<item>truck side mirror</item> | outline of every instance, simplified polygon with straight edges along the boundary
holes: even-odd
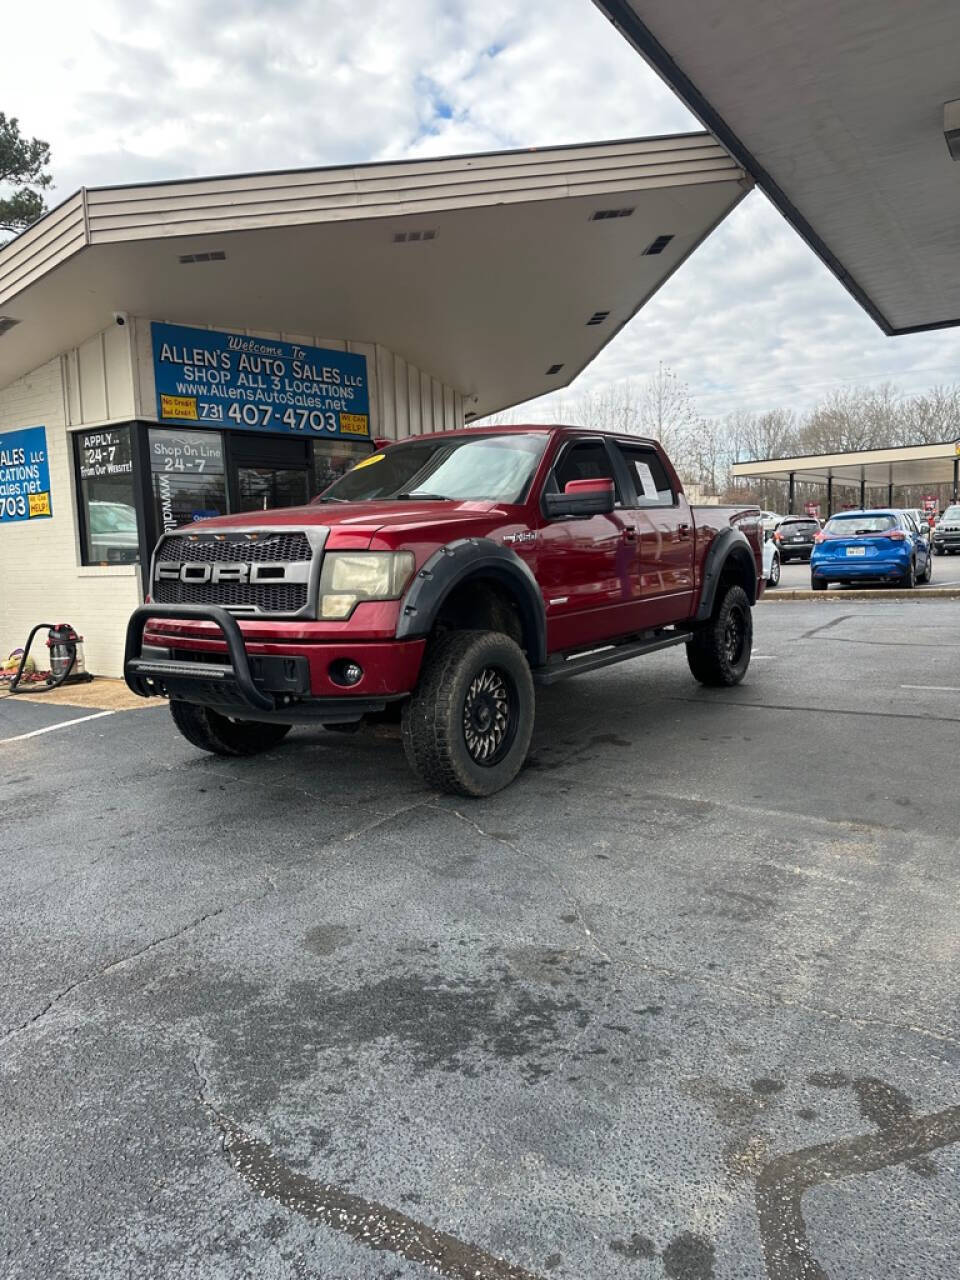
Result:
[[[599,514],[609,514],[614,510],[616,498],[613,479],[598,478],[568,481],[563,493],[545,493],[544,498],[544,511],[548,518],[559,518],[567,516],[577,516],[584,517]]]

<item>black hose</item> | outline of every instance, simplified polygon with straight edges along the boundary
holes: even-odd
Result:
[[[33,627],[29,634],[16,674],[9,685],[9,693],[13,694],[26,692],[39,693],[50,691],[61,686],[70,674],[76,661],[77,654],[76,643],[65,641],[70,650],[70,659],[63,673],[55,679],[51,679],[44,685],[28,685],[23,688],[19,687],[21,679],[33,641],[38,631],[46,628],[49,633],[59,628],[59,624],[48,624],[40,623]]]

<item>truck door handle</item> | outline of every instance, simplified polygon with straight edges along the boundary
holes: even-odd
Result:
[[[678,533],[681,538],[685,538],[689,536],[690,532],[690,525],[686,523],[678,525]]]
[[[625,541],[636,541],[637,535],[635,528],[628,526],[623,529],[622,537]]]

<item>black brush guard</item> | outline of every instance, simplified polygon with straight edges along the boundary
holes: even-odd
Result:
[[[349,723],[383,710],[395,697],[372,699],[364,697],[310,698],[309,669],[306,657],[249,657],[237,619],[226,609],[216,606],[173,604],[145,604],[134,611],[128,622],[123,669],[126,685],[139,697],[168,696],[215,707],[250,718],[271,721],[322,723]],[[150,619],[212,622],[218,627],[226,643],[228,662],[156,657],[143,654],[143,633]],[[176,637],[165,637],[171,649],[176,647]],[[252,663],[268,675],[266,680],[254,671]],[[277,688],[277,693],[261,687],[264,682]]]

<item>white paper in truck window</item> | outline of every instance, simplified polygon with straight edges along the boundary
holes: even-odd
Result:
[[[658,492],[649,464],[638,460],[634,460],[635,477],[641,488],[640,496],[650,499],[657,500]]]

